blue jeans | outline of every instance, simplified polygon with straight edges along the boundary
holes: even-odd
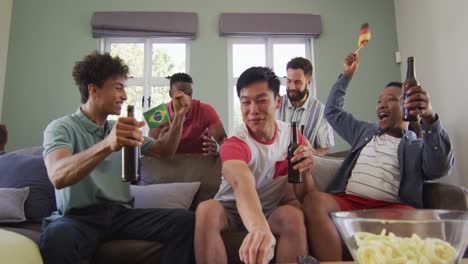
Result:
[[[161,263],[194,263],[193,245],[194,233],[194,213],[184,209],[131,209],[115,204],[100,204],[78,209],[73,209],[62,217],[50,223],[44,230],[40,238],[40,248],[43,259],[46,264],[53,263],[79,263],[83,259],[88,259],[92,257],[101,243],[110,240],[137,240],[160,241],[164,246],[161,253]]]

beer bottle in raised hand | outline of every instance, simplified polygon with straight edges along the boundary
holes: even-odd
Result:
[[[122,150],[122,181],[127,182],[131,182],[129,183],[134,184],[138,181],[139,175],[139,147],[137,146],[134,147],[130,146],[124,146]],[[134,117],[134,105],[128,105],[127,110],[127,117]]]
[[[402,109],[403,119],[404,121],[411,122],[418,121],[418,115],[412,115],[408,112],[414,109],[410,109],[403,107],[403,102],[407,99],[409,95],[407,93],[408,89],[414,86],[418,86],[419,84],[415,76],[415,64],[414,57],[408,57],[407,62],[407,73],[405,81],[403,83],[403,96],[401,105]]]

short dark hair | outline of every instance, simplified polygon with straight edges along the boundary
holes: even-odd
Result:
[[[170,78],[170,88],[172,88],[172,85],[177,82],[184,82],[193,84],[193,81],[191,76],[185,73],[174,73]]]
[[[393,81],[389,83],[385,86],[385,88],[393,86],[400,88],[402,88],[402,84],[401,82]]]
[[[82,61],[76,62],[72,73],[75,82],[79,89],[81,96],[81,103],[86,103],[89,97],[88,84],[93,84],[101,88],[105,81],[113,77],[121,76],[127,79],[129,69],[122,59],[117,56],[113,57],[108,53],[100,53],[96,51],[84,57]]]
[[[5,145],[7,144],[8,138],[8,132],[6,126],[4,124],[0,124],[0,151],[4,150]]]
[[[308,59],[301,57],[296,57],[292,59],[287,63],[286,69],[302,69],[304,73],[305,76],[310,77],[312,76],[313,68],[311,63]]]
[[[243,72],[239,77],[236,84],[237,94],[240,98],[240,91],[244,88],[248,86],[253,83],[264,81],[268,82],[268,88],[273,92],[275,97],[279,95],[280,81],[279,79],[271,69],[267,67],[251,67]]]

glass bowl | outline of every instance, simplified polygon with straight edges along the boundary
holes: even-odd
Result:
[[[330,214],[355,261],[361,264],[376,263],[458,263],[466,249],[468,241],[468,211],[409,209],[373,209],[343,212],[337,212]]]

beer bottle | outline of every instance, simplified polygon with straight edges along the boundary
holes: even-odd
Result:
[[[301,129],[301,134],[304,135],[304,133],[305,125],[301,125],[300,127],[301,127],[300,131]]]
[[[296,162],[291,162],[291,160],[294,156],[295,151],[299,146],[298,142],[296,122],[291,122],[292,132],[291,130],[292,134],[291,141],[288,147],[288,182],[291,183],[301,183],[302,181],[302,176],[299,170],[296,170],[292,168],[297,164],[301,162],[301,160],[295,161]]]
[[[407,73],[405,81],[403,83],[403,95],[401,105],[403,117],[403,120],[409,122],[418,121],[418,115],[412,115],[409,113],[410,109],[403,107],[403,103],[408,97],[407,90],[411,87],[420,85],[416,79],[415,74],[415,68],[414,57],[408,57],[407,62]]]
[[[138,146],[133,147],[131,146],[124,146],[122,150],[122,181],[127,182],[131,182],[129,183],[134,184],[138,181],[139,175],[139,157],[140,155]],[[127,110],[127,117],[134,117],[134,105],[128,105]]]

